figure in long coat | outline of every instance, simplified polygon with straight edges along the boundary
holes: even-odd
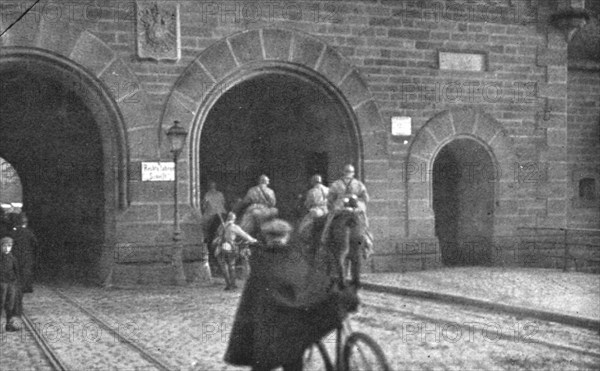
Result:
[[[262,233],[268,237],[252,251],[250,262],[251,266],[250,276],[244,288],[231,333],[225,361],[231,364],[249,366],[256,370],[269,370],[282,366],[284,370],[301,369],[303,352],[311,345],[341,325],[349,312],[357,310],[358,300],[355,292],[350,290],[340,291],[332,282],[325,272],[325,267],[310,265],[308,257],[303,254],[304,248],[293,241],[288,243],[285,237],[275,236],[277,229],[289,231],[289,226],[285,226],[281,220],[276,220],[261,226]]]

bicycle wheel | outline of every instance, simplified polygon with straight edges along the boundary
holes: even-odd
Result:
[[[316,342],[305,351],[303,359],[303,370],[308,371],[318,371],[316,370],[334,371],[334,368],[328,353],[325,347],[322,342]]]
[[[368,370],[387,371],[392,371],[381,348],[371,337],[363,333],[357,332],[353,332],[348,337],[344,345],[343,354],[343,363],[341,369],[345,371],[353,370],[360,371]]]

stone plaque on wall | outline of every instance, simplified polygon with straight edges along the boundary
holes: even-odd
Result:
[[[458,52],[449,52],[439,51],[439,69],[444,70],[481,71],[486,71],[486,55],[482,53]]]
[[[145,59],[178,61],[181,55],[180,36],[179,4],[174,2],[155,2],[139,1],[137,4],[137,21],[136,25],[137,39],[137,52],[139,57]]]

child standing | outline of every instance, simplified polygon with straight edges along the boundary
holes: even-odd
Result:
[[[0,259],[0,316],[3,309],[6,314],[6,331],[19,331],[20,329],[13,319],[18,289],[19,271],[17,261],[15,257],[11,253],[13,242],[12,238],[6,237],[0,239],[1,250]]]

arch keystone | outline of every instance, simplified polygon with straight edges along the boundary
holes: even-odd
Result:
[[[455,111],[450,111],[454,125],[456,130],[456,134],[472,134],[475,126],[476,120],[476,111],[472,108],[462,108]]]
[[[289,53],[289,49],[291,42],[292,34],[290,31],[278,29],[271,29],[265,28],[262,33],[265,51],[266,59],[275,60],[288,60]]]

